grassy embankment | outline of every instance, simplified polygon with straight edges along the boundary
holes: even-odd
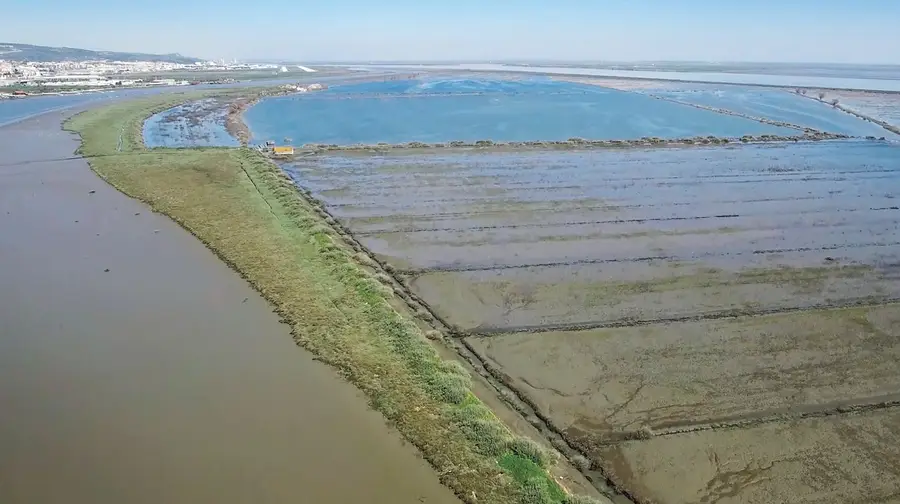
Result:
[[[87,157],[94,171],[124,193],[141,200],[180,223],[243,276],[271,301],[293,332],[296,341],[335,367],[370,397],[371,405],[385,415],[407,439],[417,446],[449,487],[466,502],[490,503],[580,503],[593,501],[567,495],[546,470],[554,462],[552,454],[531,440],[514,435],[472,393],[469,373],[457,362],[442,361],[419,327],[396,311],[389,302],[393,294],[363,263],[367,262],[348,249],[281,171],[256,152],[247,148],[145,149],[140,138],[143,119],[152,113],[186,100],[186,95],[142,99],[81,113],[67,122],[67,128],[82,135],[81,154]]]

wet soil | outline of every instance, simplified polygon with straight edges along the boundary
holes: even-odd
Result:
[[[835,409],[840,405],[882,401],[898,391],[900,376],[894,364],[900,356],[900,343],[893,336],[900,327],[900,305],[888,305],[875,307],[827,310],[721,320],[588,331],[472,337],[467,342],[482,355],[501,369],[517,389],[528,395],[562,432],[590,447],[611,443],[650,427],[654,433],[711,428],[722,424],[740,424],[783,415]]]
[[[706,151],[680,151],[668,156],[641,150],[628,153],[550,153],[462,154],[425,158],[393,156],[315,158],[290,164],[286,169],[363,239],[374,252],[425,269],[536,265],[598,259],[626,260],[659,255],[678,260],[703,257],[775,251],[841,249],[874,244],[890,245],[900,241],[894,213],[898,211],[891,182],[897,178],[897,166],[891,160],[896,147],[866,142],[815,150],[799,145],[796,149],[749,147],[714,153]]]
[[[836,261],[825,261],[821,251],[820,267],[787,267],[785,256],[735,269],[736,257],[730,266],[720,262],[725,269],[712,267],[706,262],[676,263],[665,261],[579,265],[465,272],[434,272],[411,278],[408,283],[412,291],[430,302],[431,306],[448,321],[464,330],[485,333],[543,330],[593,324],[612,326],[692,317],[709,318],[731,313],[763,313],[823,306],[839,306],[900,298],[900,284],[894,274],[865,265],[835,265]],[[810,253],[797,253],[794,260],[812,262]]]
[[[158,113],[150,117],[144,122],[143,131],[144,144],[148,147],[173,147],[237,146],[240,138],[232,129],[229,111],[233,104],[231,97],[213,97],[186,103]]]
[[[78,139],[60,130],[60,116],[53,113],[0,129],[0,328],[0,446],[0,501],[5,503],[106,502],[152,503],[167,502],[322,502],[458,502],[424,460],[394,432],[355,389],[294,344],[288,330],[257,293],[184,230],[106,185],[74,153]]]
[[[645,441],[634,441],[599,451],[599,458],[607,461],[607,468],[641,500],[663,504],[728,503],[769,504],[773,502],[845,504],[850,502],[895,503],[900,492],[900,411],[893,409],[855,415],[808,419],[788,422],[766,424],[744,430],[721,430],[660,437]]]

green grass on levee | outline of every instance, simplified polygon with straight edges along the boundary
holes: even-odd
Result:
[[[591,502],[580,497],[568,497],[546,470],[554,462],[550,454],[534,441],[514,435],[471,391],[470,375],[458,362],[442,360],[416,325],[398,313],[388,302],[394,293],[360,263],[280,170],[254,150],[242,148],[146,149],[141,142],[142,122],[148,115],[205,94],[198,92],[179,95],[163,95],[129,101],[81,113],[68,121],[65,127],[82,135],[81,154],[87,157],[92,169],[116,188],[164,213],[195,235],[274,304],[298,342],[338,369],[369,397],[371,405],[387,417],[406,438],[416,445],[448,486],[465,502],[510,503],[538,504]]]

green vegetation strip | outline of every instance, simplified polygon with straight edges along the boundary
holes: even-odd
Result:
[[[371,405],[387,417],[406,438],[415,444],[436,469],[442,481],[466,502],[532,504],[590,502],[582,497],[568,496],[550,475],[547,468],[554,462],[552,454],[534,441],[514,435],[471,391],[470,374],[458,362],[441,360],[418,326],[395,310],[389,302],[394,292],[376,279],[375,274],[361,265],[317,214],[317,209],[301,197],[285,174],[254,150],[244,148],[146,149],[140,139],[142,120],[151,114],[199,95],[152,97],[79,113],[65,125],[82,136],[81,154],[87,157],[93,170],[119,190],[146,203],[177,221],[255,286],[274,305],[301,344],[335,367],[369,396]]]

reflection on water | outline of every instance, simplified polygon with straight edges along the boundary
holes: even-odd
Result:
[[[291,137],[296,144],[315,143],[340,144],[418,141],[428,143],[457,140],[472,141],[487,139],[498,141],[565,140],[574,137],[594,139],[623,139],[647,137],[675,138],[713,135],[728,137],[765,134],[794,135],[796,130],[763,124],[750,120],[654,99],[644,95],[587,85],[541,79],[527,80],[438,79],[379,82],[334,87],[323,92],[264,99],[246,113],[245,118],[256,142]]]

